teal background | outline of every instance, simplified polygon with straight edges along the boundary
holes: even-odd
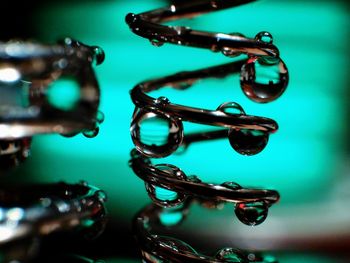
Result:
[[[246,98],[240,89],[238,74],[222,80],[206,80],[185,91],[162,90],[154,92],[154,96],[165,95],[173,102],[210,109],[214,109],[223,102],[232,101],[239,102],[248,114],[263,116],[275,119],[279,124],[280,130],[271,136],[268,146],[262,153],[252,157],[241,156],[232,150],[227,140],[201,143],[191,146],[185,154],[172,156],[157,162],[177,165],[187,174],[197,174],[202,180],[214,182],[234,181],[242,185],[277,189],[281,195],[281,202],[270,210],[271,218],[298,217],[292,209],[302,206],[314,207],[333,198],[340,182],[347,184],[349,173],[349,108],[347,104],[349,97],[348,85],[349,53],[349,8],[343,1],[284,1],[266,0],[235,8],[205,15],[192,20],[185,20],[174,23],[208,31],[228,32],[240,32],[251,37],[264,29],[272,34],[290,73],[290,84],[284,95],[275,102],[267,104],[257,104]],[[128,92],[134,85],[143,80],[174,73],[178,71],[195,69],[232,61],[223,55],[204,50],[166,44],[158,49],[146,40],[132,34],[124,22],[124,16],[129,12],[137,13],[165,5],[164,1],[68,1],[43,4],[34,15],[38,41],[51,42],[64,36],[70,36],[88,44],[101,46],[106,54],[106,61],[96,69],[102,93],[100,110],[105,113],[105,121],[101,126],[100,133],[95,139],[88,139],[80,135],[69,139],[56,135],[38,136],[34,138],[31,158],[13,171],[9,180],[25,182],[52,182],[64,180],[73,183],[83,179],[100,187],[108,193],[111,222],[118,222],[119,227],[130,231],[130,222],[136,212],[150,202],[141,180],[135,176],[128,166],[129,154],[133,146],[129,134],[130,119],[134,108]],[[224,235],[234,234],[234,230],[224,231],[216,226],[228,218],[237,221],[231,208],[216,212],[215,216],[207,216],[207,211],[198,208],[190,222],[184,226],[184,230],[194,228],[200,238],[202,229],[194,226],[205,225],[214,244]],[[322,259],[312,256],[307,260],[300,261],[300,255],[293,257],[282,254],[280,262],[332,262],[329,258]],[[239,230],[249,233],[262,233],[271,227],[268,217],[265,224],[253,229],[233,223]],[[186,124],[185,128],[190,129],[200,127]],[[298,226],[303,229],[303,220]]]

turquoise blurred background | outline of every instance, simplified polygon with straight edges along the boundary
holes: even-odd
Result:
[[[156,162],[176,164],[187,174],[197,174],[202,180],[214,182],[234,181],[242,185],[277,189],[281,195],[281,202],[270,210],[270,216],[263,225],[253,229],[236,222],[232,207],[214,213],[198,208],[184,227],[184,231],[195,229],[197,236],[210,238],[215,244],[222,240],[237,244],[228,237],[238,232],[240,237],[248,239],[243,245],[252,248],[265,248],[254,237],[274,236],[273,231],[283,231],[283,220],[293,221],[292,233],[308,233],[308,219],[303,220],[299,213],[327,213],[330,200],[338,200],[339,192],[343,193],[342,200],[349,201],[349,194],[344,193],[341,186],[349,186],[349,105],[348,75],[349,63],[349,8],[345,1],[288,1],[266,0],[235,8],[205,15],[192,20],[184,20],[175,23],[202,30],[224,32],[240,32],[250,37],[263,30],[271,32],[290,73],[290,83],[284,95],[276,101],[268,104],[256,104],[245,97],[239,86],[239,76],[235,75],[222,80],[206,80],[185,91],[163,90],[154,92],[155,96],[167,96],[172,102],[211,109],[216,109],[222,102],[235,101],[242,105],[248,114],[274,118],[281,128],[271,136],[267,148],[260,154],[251,157],[241,156],[233,151],[227,139],[192,145],[183,155],[176,155]],[[134,85],[143,80],[167,75],[183,70],[190,70],[232,61],[219,53],[167,44],[159,48],[154,47],[146,40],[132,34],[124,22],[125,15],[130,12],[136,13],[164,6],[167,2],[158,0],[136,0],[132,1],[72,1],[48,2],[40,7],[34,15],[38,41],[52,42],[67,35],[87,44],[101,46],[106,54],[106,61],[96,69],[102,93],[100,110],[105,113],[105,120],[96,139],[88,139],[81,135],[69,139],[56,135],[38,136],[34,139],[31,158],[15,170],[9,179],[18,182],[47,182],[62,181],[74,182],[85,180],[104,189],[109,195],[108,207],[112,223],[116,222],[126,236],[130,231],[131,219],[137,211],[150,202],[141,180],[135,176],[128,166],[129,154],[133,146],[129,132],[130,119],[134,108],[128,92]],[[324,231],[348,233],[350,224],[348,212],[340,209],[345,215],[340,227],[338,214],[333,213],[313,224],[316,237]],[[281,254],[280,262],[332,262],[331,258],[322,258],[300,255],[292,257]],[[228,223],[228,231],[217,227],[223,222]],[[281,220],[281,229],[276,229],[277,220]],[[265,249],[274,250],[273,246],[267,245]]]

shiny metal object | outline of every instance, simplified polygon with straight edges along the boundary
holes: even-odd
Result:
[[[184,203],[187,198],[196,198],[210,202],[223,203],[234,203],[236,214],[242,222],[251,225],[256,225],[262,223],[266,218],[268,208],[279,200],[279,195],[277,191],[272,190],[248,188],[243,187],[233,182],[226,182],[222,184],[207,183],[203,182],[196,176],[188,176],[180,169],[174,165],[164,164],[152,165],[150,159],[139,153],[134,149],[131,153],[130,165],[136,175],[144,181],[149,194],[151,198],[158,206],[166,208],[175,207]],[[264,218],[261,217],[259,222],[245,222],[240,216],[239,212],[242,205],[256,204],[260,203],[266,211]],[[174,197],[159,198],[154,189],[156,187],[174,192]]]
[[[156,99],[149,96],[145,92],[158,89],[165,86],[180,87],[188,84],[192,84],[200,79],[212,77],[217,78],[222,78],[238,70],[243,65],[243,61],[238,61],[223,65],[194,71],[183,72],[162,78],[144,82],[134,87],[131,91],[131,97],[136,107],[133,116],[130,129],[133,142],[138,150],[147,156],[160,158],[171,154],[181,145],[184,134],[182,121],[188,121],[196,123],[228,128],[227,132],[231,129],[260,131],[266,134],[275,132],[278,128],[277,123],[271,119],[257,116],[247,115],[239,104],[232,102],[221,103],[216,110],[209,110],[197,108],[171,103],[168,99],[163,97]],[[169,135],[167,144],[159,146],[143,144],[140,135],[140,127],[143,120],[153,117],[163,118],[169,122]],[[239,113],[232,113],[228,111],[232,109]]]
[[[158,263],[162,262],[177,263],[194,263],[198,262],[217,263],[232,262],[249,263],[253,262],[268,263],[275,263],[279,262],[273,257],[264,255],[258,252],[246,251],[228,247],[220,249],[215,255],[208,255],[197,251],[185,242],[179,239],[155,233],[154,234],[154,229],[174,227],[179,225],[190,211],[190,205],[194,200],[189,200],[180,208],[168,212],[164,209],[155,205],[151,205],[145,208],[135,216],[133,224],[133,229],[142,254],[143,263]],[[180,215],[178,220],[170,225],[168,225],[162,217],[163,213]],[[208,207],[208,200],[196,200],[201,203],[206,207]],[[216,208],[215,202],[213,202],[211,207]]]
[[[210,12],[217,11],[253,2],[255,0],[195,0],[197,1],[185,2],[171,5],[168,7],[162,8],[139,14],[135,14],[131,13],[126,16],[126,21],[133,33],[150,40],[153,45],[160,46],[166,43],[202,48],[217,52],[221,51],[225,56],[232,57],[245,54],[250,57],[242,68],[241,75],[242,88],[245,94],[251,99],[258,102],[269,102],[281,96],[287,87],[289,76],[287,68],[279,56],[279,50],[273,43],[273,38],[271,34],[265,31],[260,32],[253,38],[248,38],[240,33],[227,34],[193,30],[193,29],[182,26],[167,26],[160,23],[185,18],[191,18],[198,15]],[[258,60],[261,64],[268,65],[272,65],[278,63],[282,65],[279,70],[279,81],[276,83],[268,83],[264,85],[257,83],[253,75],[246,80],[244,78],[245,73],[253,71],[245,69],[251,67],[252,60],[254,61]],[[255,91],[254,97],[247,90],[248,86]],[[274,91],[271,93],[266,91],[260,92],[262,88]]]
[[[264,103],[275,100],[283,94],[288,84],[289,78],[288,69],[279,56],[279,51],[273,43],[272,35],[264,31],[259,33],[253,38],[248,38],[239,33],[232,34],[214,33],[194,30],[187,27],[162,25],[163,22],[192,17],[205,13],[224,9],[251,2],[251,0],[210,1],[206,0],[198,0],[189,2],[185,2],[139,14],[130,13],[126,17],[126,21],[133,33],[150,40],[153,45],[160,46],[166,43],[209,49],[215,52],[221,51],[225,56],[232,57],[244,54],[249,58],[222,65],[199,70],[182,72],[162,78],[145,81],[135,86],[130,92],[132,100],[136,106],[131,125],[131,135],[137,150],[147,156],[158,158],[168,156],[180,146],[183,138],[182,120],[202,124],[225,127],[230,130],[241,130],[260,131],[266,134],[276,131],[278,127],[276,122],[267,118],[247,115],[242,111],[236,115],[227,111],[227,106],[232,107],[233,102],[224,103],[215,110],[211,110],[186,106],[173,103],[166,97],[154,98],[145,93],[168,86],[179,89],[185,89],[203,78],[222,78],[234,73],[241,73],[240,81],[243,92],[254,101]],[[144,144],[140,137],[140,123],[151,116],[169,120],[169,134],[168,143],[159,146]],[[257,74],[257,65],[274,72],[278,79],[273,80],[269,79],[266,83],[258,81]],[[259,153],[248,149],[240,153],[250,155]],[[233,106],[233,108],[242,108],[239,106]],[[231,143],[234,149],[236,145]]]
[[[86,45],[69,38],[65,39],[54,45],[45,45],[32,42],[20,42],[14,41],[6,43],[0,43],[0,88],[4,95],[0,101],[0,140],[12,140],[47,133],[58,133],[66,136],[70,136],[82,132],[88,132],[96,129],[98,122],[98,109],[100,97],[100,92],[93,68],[92,63],[101,64],[104,58],[104,53],[99,47]],[[50,103],[47,97],[48,88],[50,84],[63,77],[74,80],[79,85],[79,97],[76,103],[68,110],[59,109]],[[26,99],[28,104],[23,107],[11,103],[12,90],[23,87],[27,93]]]
[[[80,229],[87,238],[93,238],[99,235],[104,229],[106,221],[106,212],[105,203],[107,199],[106,195],[103,191],[84,182],[77,184],[71,184],[61,183],[42,185],[14,186],[1,186],[0,191],[0,248],[10,243],[19,242],[26,240],[48,235],[54,232]]]

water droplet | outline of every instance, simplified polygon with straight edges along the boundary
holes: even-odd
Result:
[[[266,132],[256,130],[242,129],[230,129],[228,133],[229,142],[234,150],[243,155],[254,155],[262,151],[266,146],[268,142],[269,136],[270,135]]]
[[[242,189],[242,187],[238,184],[234,182],[225,182],[221,184],[221,185],[225,187],[233,190]]]
[[[177,206],[181,204],[185,201],[186,197],[184,194],[176,192],[166,188],[153,185],[149,183],[145,183],[146,189],[151,199],[158,205],[162,207],[173,207]],[[166,173],[166,176],[175,178],[185,180],[186,176],[180,169],[175,166],[166,164],[158,164],[154,167],[161,171]]]
[[[126,15],[125,20],[128,25],[130,25],[138,21],[139,16],[133,13],[130,13]]]
[[[95,193],[99,200],[104,203],[107,202],[107,198],[108,200],[106,192],[102,190],[99,190]]]
[[[70,138],[75,136],[80,133],[78,132],[73,132],[69,133],[61,134],[61,136],[68,138]]]
[[[83,135],[88,138],[93,138],[97,136],[99,132],[99,127],[95,127],[95,128],[88,130],[83,131]]]
[[[163,96],[159,97],[158,100],[157,98],[155,102],[158,104],[162,105],[166,105],[170,103],[170,100],[167,98]]]
[[[259,32],[255,37],[256,40],[269,44],[272,44],[273,42],[273,37],[270,33],[266,31],[261,31],[263,32]]]
[[[233,49],[228,47],[224,47],[223,49],[222,47],[222,54],[228,57],[235,57],[241,55],[242,53],[238,51],[233,50]]]
[[[102,111],[98,111],[96,116],[96,120],[98,124],[102,124],[104,122],[105,118],[105,116],[103,112]]]
[[[133,117],[130,129],[132,139],[138,151],[147,156],[158,158],[167,156],[176,151],[183,139],[183,126],[180,120],[167,114],[155,109],[145,108],[136,112]]]
[[[93,61],[94,61],[96,65],[98,65],[102,64],[105,58],[105,54],[102,48],[98,46],[93,46],[91,47],[93,51]]]
[[[63,44],[69,46],[74,45],[74,41],[75,42],[72,38],[66,37],[64,38],[59,40],[58,42],[59,44]]]
[[[218,106],[217,111],[221,111],[230,114],[241,114],[245,115],[245,112],[243,108],[238,103],[234,102],[225,102]]]
[[[131,150],[130,154],[131,158],[135,159],[133,158],[139,158],[141,155],[136,149],[132,149],[134,150]]]
[[[268,213],[268,206],[265,202],[261,201],[256,201],[258,202],[237,203],[235,209],[235,213],[238,219],[243,223],[247,225],[254,226],[258,225],[265,221],[267,217]]]
[[[85,187],[87,187],[89,185],[87,181],[83,180],[79,181],[79,184]]]
[[[287,67],[281,59],[278,59],[278,63],[270,64],[264,62],[274,62],[268,57],[250,57],[245,64],[241,67],[241,74],[240,81],[241,87],[246,96],[252,100],[257,102],[264,103],[270,102],[276,99],[282,95],[286,89],[289,81],[289,75]]]
[[[157,39],[151,39],[150,41],[153,46],[160,47],[164,45],[164,42],[160,41]]]
[[[223,248],[216,253],[215,258],[221,260],[225,262],[232,263],[238,263],[243,262],[243,258],[239,251],[235,249],[231,248]]]

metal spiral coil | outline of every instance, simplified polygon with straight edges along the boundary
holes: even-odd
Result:
[[[250,3],[252,0],[198,0],[178,3],[166,7],[139,14],[129,13],[126,17],[126,22],[133,33],[147,39],[155,46],[159,47],[166,43],[207,49],[216,52],[220,52],[229,58],[245,54],[247,58],[229,63],[192,71],[186,71],[163,77],[141,82],[130,91],[131,98],[135,106],[130,129],[131,135],[135,148],[131,153],[130,165],[136,175],[144,180],[147,191],[154,204],[139,214],[134,221],[134,226],[141,249],[144,262],[209,262],[266,262],[262,257],[252,257],[250,261],[244,254],[233,249],[225,249],[213,258],[196,252],[185,243],[176,239],[160,237],[149,233],[150,222],[156,220],[162,211],[184,208],[189,201],[196,200],[206,203],[234,203],[236,215],[240,221],[248,225],[258,225],[266,219],[268,208],[279,200],[279,192],[272,190],[245,188],[234,182],[227,182],[222,184],[204,183],[196,176],[188,176],[179,168],[170,164],[151,164],[151,158],[161,158],[171,155],[181,147],[186,149],[191,143],[227,137],[233,149],[244,155],[254,155],[260,153],[268,143],[269,135],[277,131],[279,125],[272,119],[246,114],[243,108],[236,102],[224,102],[214,110],[193,107],[177,104],[165,97],[154,98],[147,93],[166,87],[170,87],[180,90],[185,90],[200,80],[211,78],[223,78],[236,73],[240,73],[240,85],[243,92],[249,99],[259,103],[267,103],[275,100],[283,94],[289,82],[289,75],[287,67],[279,55],[279,50],[273,43],[273,37],[268,31],[260,32],[253,38],[249,38],[239,33],[230,34],[201,31],[182,26],[168,26],[163,23],[183,18],[191,18],[198,15]],[[143,140],[142,128],[143,122],[153,118],[157,118],[167,123],[168,131],[165,141],[148,143]],[[184,133],[183,121],[222,128],[214,131],[195,133]],[[278,76],[277,81],[269,79],[265,84],[257,78],[257,64],[271,69]],[[229,259],[233,254],[237,256],[235,261]],[[162,196],[159,190],[166,191]]]

